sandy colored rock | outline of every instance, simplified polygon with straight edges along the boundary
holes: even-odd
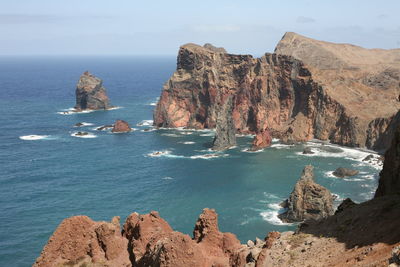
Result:
[[[107,109],[111,107],[109,103],[109,99],[106,93],[106,89],[102,85],[102,80],[86,71],[81,76],[78,82],[76,89],[76,102],[75,109],[79,111],[80,110],[94,110]]]
[[[127,122],[123,120],[116,120],[116,121],[113,126],[112,131],[114,133],[124,133],[132,131],[132,130]]]

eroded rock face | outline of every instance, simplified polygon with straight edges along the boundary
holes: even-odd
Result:
[[[221,99],[226,99],[227,95],[234,96],[232,116],[234,125],[237,133],[249,133],[256,134],[267,129],[273,137],[289,142],[309,140],[313,138],[330,141],[343,145],[378,149],[386,144],[382,137],[386,133],[392,117],[400,106],[398,99],[399,90],[393,82],[383,86],[387,89],[370,86],[363,83],[364,77],[363,65],[336,59],[337,55],[332,55],[329,49],[322,48],[325,42],[312,42],[308,39],[294,38],[288,33],[277,46],[276,54],[266,54],[260,58],[254,58],[249,55],[236,55],[218,52],[192,44],[185,45],[180,48],[178,56],[177,70],[165,84],[154,114],[154,125],[162,127],[215,128]],[[312,62],[306,66],[294,56],[301,59],[314,51]],[[360,49],[354,52],[357,58],[372,51]],[[383,56],[375,62],[380,69],[387,58]],[[399,61],[390,58],[393,68],[397,69]],[[348,46],[337,45],[338,54]],[[300,41],[305,44],[312,43],[312,45],[297,46]],[[376,110],[375,106],[386,106]],[[296,53],[296,51],[305,51],[308,53]],[[367,72],[371,74],[372,70],[368,68]],[[356,67],[360,70],[353,73]],[[397,75],[391,75],[396,79]]]
[[[76,216],[64,220],[59,226],[49,240],[48,244],[44,248],[40,256],[33,266],[37,267],[58,266],[80,266],[83,264],[97,264],[97,266],[132,266],[127,249],[128,242],[121,234],[119,223],[119,217],[114,217],[111,223],[103,222],[96,222],[85,216]]]
[[[379,197],[387,195],[396,194],[400,193],[400,127],[398,127],[395,132],[390,148],[385,153],[383,169],[380,174],[379,184],[374,197]]]
[[[292,222],[301,221],[309,219],[318,220],[334,214],[333,205],[333,198],[329,190],[314,182],[313,166],[309,165],[304,168],[301,178],[296,184],[294,189],[287,200],[286,205],[287,211],[279,216],[280,219],[285,222]]]
[[[112,132],[115,133],[124,133],[132,131],[132,130],[127,122],[123,120],[116,120],[112,129]]]
[[[228,97],[223,103],[219,111],[218,111],[216,127],[215,136],[213,141],[213,145],[212,150],[223,150],[228,149],[236,145],[235,127],[233,123],[232,116],[232,112],[233,108],[232,103],[232,97]]]
[[[102,85],[102,80],[86,71],[81,76],[78,82],[76,89],[76,102],[75,109],[78,110],[87,110],[85,109],[94,110],[107,109],[111,107],[109,103],[109,99],[106,93],[106,89]]]

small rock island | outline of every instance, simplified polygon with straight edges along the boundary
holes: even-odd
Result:
[[[75,107],[74,107],[76,111],[89,110],[103,110],[108,109],[112,107],[109,102],[109,99],[106,93],[106,89],[102,85],[103,81],[101,79],[86,71],[81,76],[78,82],[76,89],[76,103]]]

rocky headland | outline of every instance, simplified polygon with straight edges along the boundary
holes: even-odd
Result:
[[[76,111],[89,110],[103,110],[108,109],[112,107],[109,103],[109,99],[106,93],[106,89],[103,87],[102,83],[103,83],[101,79],[86,71],[81,76],[77,84],[76,91],[76,103],[75,107],[74,107]]]
[[[161,127],[216,128],[218,112],[222,100],[233,95],[232,119],[237,133],[242,134],[252,133],[258,135],[255,144],[268,145],[268,135],[286,141],[306,141],[314,138],[352,147],[363,147],[384,151],[388,146],[399,119],[395,115],[400,107],[399,97],[400,89],[400,50],[366,49],[352,45],[331,43],[314,40],[294,33],[286,33],[272,54],[267,53],[258,59],[248,55],[234,55],[218,49],[192,44],[183,45],[179,50],[177,62],[177,69],[164,86],[154,114],[154,125]]]

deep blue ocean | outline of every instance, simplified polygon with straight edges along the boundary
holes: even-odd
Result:
[[[288,196],[306,164],[314,164],[316,181],[338,195],[338,202],[347,196],[358,202],[370,199],[377,185],[378,166],[370,165],[361,160],[370,153],[313,142],[306,145],[312,146],[316,154],[310,156],[302,155],[303,145],[289,146],[280,144],[276,139],[273,146],[258,153],[243,152],[250,144],[252,139],[246,136],[238,138],[239,146],[212,157],[205,157],[209,152],[206,145],[213,140],[213,131],[164,130],[144,131],[151,128],[152,113],[163,84],[175,70],[176,59],[172,57],[117,57],[113,58],[79,57],[60,58],[32,57],[3,57],[0,61],[0,266],[31,266],[50,236],[63,219],[75,215],[87,215],[95,220],[110,220],[114,216],[121,215],[121,223],[132,212],[146,213],[155,209],[176,230],[191,234],[197,217],[205,207],[217,209],[221,231],[234,232],[243,242],[256,237],[263,238],[271,230],[283,231],[295,229],[295,225],[282,224],[276,217],[279,208],[278,204]],[[66,115],[57,113],[75,106],[75,86],[81,74],[87,70],[102,78],[112,104],[121,108],[115,110]],[[112,134],[107,131],[96,131],[95,127],[113,123],[117,119],[127,120],[136,130],[126,134]],[[332,177],[331,172],[338,167],[350,167],[360,170],[360,174],[351,178],[341,179]],[[78,131],[91,132],[93,138],[79,138],[72,135]],[[88,125],[78,129],[74,125],[79,122],[84,122]],[[153,151],[162,151],[162,155],[154,156]]]

